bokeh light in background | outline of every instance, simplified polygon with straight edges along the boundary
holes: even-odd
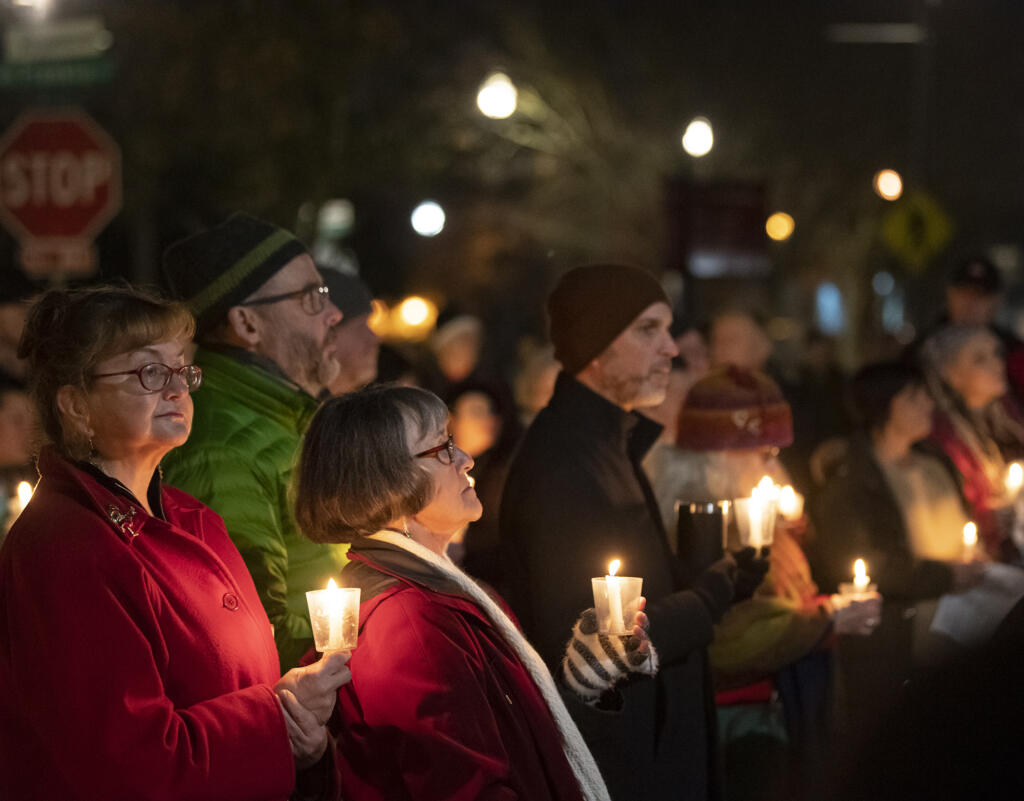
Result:
[[[892,293],[895,287],[895,282],[893,277],[888,271],[880,271],[873,276],[872,285],[874,291],[876,295],[884,297]]]
[[[430,237],[435,236],[443,230],[446,219],[445,213],[440,205],[434,201],[428,200],[419,204],[411,214],[411,224],[415,232],[421,236]]]
[[[698,158],[704,156],[711,151],[714,141],[713,131],[710,121],[703,117],[697,117],[690,122],[682,138],[682,145],[684,149],[690,156]]]
[[[426,297],[411,294],[390,308],[383,300],[375,299],[372,303],[372,311],[368,321],[369,326],[377,336],[386,341],[395,342],[417,342],[426,339],[436,326],[438,307],[434,301]]]
[[[776,212],[769,216],[766,222],[765,229],[767,234],[772,240],[779,241],[785,241],[793,234],[795,227],[795,222],[792,216],[784,212]]]
[[[889,201],[895,201],[902,195],[903,187],[902,179],[899,173],[890,169],[883,169],[875,174],[873,184],[875,192],[882,198]]]
[[[511,116],[516,110],[518,99],[518,93],[517,89],[508,76],[500,72],[495,72],[488,76],[479,89],[477,96],[477,106],[484,115],[492,119],[505,119]]]

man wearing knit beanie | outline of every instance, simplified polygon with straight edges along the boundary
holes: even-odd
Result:
[[[283,671],[294,666],[313,643],[304,592],[325,585],[344,563],[341,553],[309,541],[299,533],[288,499],[292,465],[304,428],[317,407],[319,398],[339,371],[329,343],[329,330],[343,318],[304,246],[289,232],[246,214],[235,214],[220,224],[171,245],[164,255],[164,275],[171,290],[196,315],[198,349],[194,360],[204,371],[203,393],[196,396],[193,428],[188,442],[168,455],[163,465],[167,481],[200,499],[221,515],[250,572],[273,627]]]
[[[661,798],[707,799],[720,797],[706,652],[715,624],[732,602],[736,564],[727,557],[688,584],[669,548],[658,509],[640,462],[662,429],[637,411],[664,400],[676,347],[669,333],[672,314],[665,294],[653,275],[631,266],[604,264],[576,268],[562,277],[549,299],[550,336],[563,367],[550,402],[535,418],[511,465],[501,505],[500,526],[507,567],[505,589],[527,634],[566,688],[566,703],[596,758],[615,801]],[[642,577],[652,644],[661,667],[654,676],[624,669],[610,690],[605,656],[620,650],[598,642],[598,653],[574,635],[572,660],[562,661],[568,632],[583,629],[575,623],[579,610],[593,605],[590,578],[607,574],[613,559],[622,560],[621,575]]]

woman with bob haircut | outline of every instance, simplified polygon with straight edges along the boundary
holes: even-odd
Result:
[[[309,425],[297,472],[296,511],[301,530],[319,542],[350,542],[349,563],[340,575],[344,586],[361,588],[359,643],[351,662],[353,681],[341,689],[332,728],[338,739],[336,756],[347,801],[518,799],[562,801],[609,799],[605,784],[544,663],[522,635],[503,600],[458,569],[445,553],[452,535],[483,512],[467,473],[475,463],[448,434],[448,410],[440,399],[423,389],[392,386],[373,388],[325,402]],[[560,676],[564,686],[595,705],[615,704],[614,683],[630,674],[653,674],[657,661],[645,634],[646,616],[638,611],[631,636],[598,636],[592,609],[587,611],[573,630]]]
[[[190,393],[201,386],[202,371],[185,360],[195,322],[185,307],[123,286],[48,291],[32,306],[19,347],[48,443],[38,456],[40,479],[32,498],[0,549],[0,797],[18,800],[95,799],[257,800],[286,799],[295,787],[297,770],[303,790],[335,792],[324,724],[333,710],[337,687],[350,678],[344,653],[280,676],[271,627],[244,564],[217,514],[181,491],[160,484],[159,460],[189,436],[193,407]]]

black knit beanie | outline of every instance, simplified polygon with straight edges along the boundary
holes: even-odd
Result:
[[[661,285],[649,272],[630,266],[610,264],[580,266],[564,274],[548,299],[549,334],[555,349],[555,358],[560,361],[566,373],[575,375],[597,356],[649,306],[657,302],[670,303]]]
[[[166,282],[172,294],[187,305],[197,320],[197,334],[199,338],[223,320],[228,310],[248,297],[291,260],[307,252],[302,243],[289,232],[274,225],[242,213],[236,213],[215,227],[188,237],[169,246],[163,255],[163,270]]]

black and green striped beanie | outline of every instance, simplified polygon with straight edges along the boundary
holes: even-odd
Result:
[[[235,213],[217,226],[173,243],[163,254],[163,273],[172,295],[185,303],[197,319],[197,338],[201,338],[223,320],[228,310],[248,297],[291,260],[307,252],[302,243],[291,233],[272,224],[243,213]]]

